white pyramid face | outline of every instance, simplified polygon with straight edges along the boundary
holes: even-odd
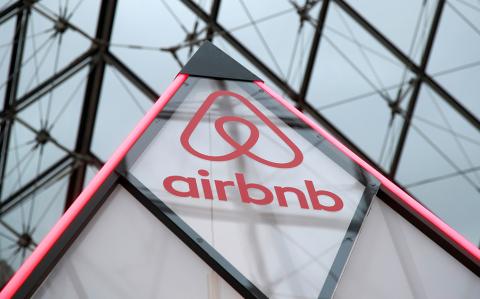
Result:
[[[33,298],[149,298],[241,298],[238,293],[192,251],[127,191],[119,186],[112,193],[69,250],[36,292]]]
[[[453,257],[386,204],[375,196],[368,215],[365,220],[350,257],[335,291],[334,298],[338,299],[361,298],[376,299],[389,298],[393,299],[422,298],[452,298],[475,299],[479,297],[480,291],[480,278],[460,263]]]
[[[189,93],[177,96],[164,109],[168,111],[175,109],[167,121],[162,120],[161,128],[130,169],[130,173],[180,217],[229,262],[266,295],[275,298],[317,298],[321,292],[330,295],[346,260],[369,202],[362,183],[325,153],[328,149],[327,141],[308,132],[310,138],[303,135],[312,129],[294,127],[301,123],[287,110],[252,83],[233,82],[190,78],[186,82]],[[344,158],[347,168],[350,161]]]

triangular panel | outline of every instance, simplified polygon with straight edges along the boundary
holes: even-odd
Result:
[[[260,80],[259,78],[211,43],[207,41],[199,49],[182,69],[180,73],[188,74],[194,76],[208,77],[222,79],[249,81]]]

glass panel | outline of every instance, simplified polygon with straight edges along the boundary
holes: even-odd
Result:
[[[33,298],[206,298],[241,298],[237,293],[155,217],[125,190],[121,187],[117,187],[36,292]]]
[[[435,80],[439,83],[449,92],[468,110],[480,120],[480,104],[478,95],[480,94],[480,86],[478,83],[478,78],[480,78],[480,60],[478,62],[452,69],[436,73],[434,75]]]
[[[86,188],[90,182],[94,177],[97,173],[98,172],[98,168],[92,165],[87,165],[85,178],[84,183],[84,188]]]
[[[11,140],[7,154],[7,159],[5,175],[3,182],[2,200],[4,200],[13,194],[26,184],[33,180],[51,166],[67,155],[65,151],[52,142],[48,141],[41,143],[38,142],[39,136],[26,122],[17,121],[21,118],[17,118],[12,127],[12,133]]]
[[[101,160],[106,161],[134,127],[152,104],[154,99],[149,99],[135,87],[118,71],[112,67],[107,67],[105,73],[95,126],[92,144],[92,150]]]
[[[477,129],[472,126],[433,91],[425,83],[421,89],[408,137],[406,142],[397,176],[398,181],[403,185],[431,210],[443,219],[451,226],[466,237],[474,244],[480,244],[480,231],[476,228],[480,227],[480,220],[477,213],[480,209],[479,193],[480,187],[480,135]]]
[[[74,75],[54,88],[50,90],[33,102],[29,106],[18,113],[18,118],[27,123],[38,135],[38,132],[46,132],[53,141],[66,150],[74,150],[76,143],[77,133],[84,99],[85,89],[87,78],[90,73],[88,67],[85,67]]]
[[[419,64],[422,56],[438,1],[434,0],[412,0],[394,1],[372,0],[368,1],[354,0],[348,0],[349,4],[353,7],[377,29],[381,32],[407,55]]]
[[[28,23],[27,38],[21,68],[18,95],[23,95],[32,89],[37,85],[43,82],[66,66],[90,47],[91,44],[89,40],[72,29],[65,29],[57,27],[53,20],[35,10],[32,10]]]
[[[56,17],[60,16],[91,37],[95,37],[97,15],[100,9],[100,1],[94,0],[41,0],[37,5],[38,8],[51,14]]]
[[[323,36],[320,46],[307,97],[309,103],[314,107],[347,137],[372,159],[388,171],[403,122],[401,115],[411,96],[413,75],[370,35],[336,5],[332,1],[326,21]]]
[[[168,104],[157,120],[158,128],[145,135],[153,139],[130,169],[133,175],[146,187],[178,215],[247,278],[269,297],[278,298],[316,297],[322,292],[331,292],[346,259],[351,245],[368,205],[369,197],[359,170],[346,157],[340,158],[326,141],[308,128],[291,113],[252,83],[189,78],[178,94]]]
[[[0,282],[0,288],[8,280],[13,273],[31,253],[37,245],[53,226],[64,210],[64,200],[66,193],[69,178],[68,174],[72,170],[68,168],[63,171],[50,178],[47,182],[39,184],[22,194],[22,200],[19,201],[6,212],[2,213],[2,217],[0,221],[0,269],[1,273]]]
[[[478,99],[480,88],[478,81],[480,74],[480,61],[479,57],[480,49],[480,3],[473,1],[447,1],[443,13],[428,66],[428,72],[463,105],[480,119],[480,103]]]
[[[62,158],[74,150],[84,95],[84,90],[88,72],[85,68],[55,88],[47,92],[27,107],[15,115],[11,138],[7,155],[6,173],[3,183],[2,199],[7,198],[29,181],[40,174]]]
[[[472,1],[457,1],[447,1],[442,16],[439,26],[428,67],[428,71],[434,74],[443,71],[478,61],[479,60],[478,53],[480,53],[480,33],[478,29],[480,25],[479,11],[480,5]]]
[[[471,272],[440,247],[380,200],[375,197],[371,208],[362,228],[339,284],[335,292],[334,298],[397,298],[401,299],[412,298],[459,298],[472,299],[477,298],[480,291],[480,278]]]
[[[321,6],[320,2],[310,3],[303,5],[285,1],[231,1],[222,3],[218,21],[237,39],[276,74],[294,89],[299,90],[303,79],[305,65],[307,61],[315,28],[314,19],[318,14],[317,9]],[[278,28],[283,28],[280,37]],[[311,10],[315,10],[313,19]],[[239,60],[242,65],[249,66]]]
[[[112,36],[111,50],[141,78],[159,94],[164,91],[186,61],[195,51],[198,45],[190,42],[203,38],[206,29],[204,24],[180,1],[164,1],[148,0],[139,5],[134,1],[119,1],[117,6],[114,26]],[[163,28],[168,28],[168,30],[159,30]],[[131,16],[143,16],[138,18]]]

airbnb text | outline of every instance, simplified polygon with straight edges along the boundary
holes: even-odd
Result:
[[[312,209],[333,212],[340,211],[343,207],[343,201],[339,196],[332,192],[316,188],[312,180],[303,180],[307,195],[299,188],[284,186],[274,186],[271,189],[261,184],[252,182],[247,182],[243,173],[235,173],[235,180],[213,180],[209,178],[209,172],[201,168],[198,172],[200,178],[175,175],[169,176],[164,179],[163,184],[165,190],[171,194],[179,197],[194,198],[204,198],[208,200],[213,200],[216,198],[221,201],[226,201],[231,200],[227,195],[229,188],[237,191],[243,203],[259,205],[265,205],[272,204],[275,200],[280,207],[288,207],[287,200],[288,193],[295,197],[298,201],[298,205],[303,209]]]

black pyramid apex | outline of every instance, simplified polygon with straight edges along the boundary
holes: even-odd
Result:
[[[219,79],[225,79],[247,81],[260,80],[259,78],[239,63],[219,49],[209,41],[205,41],[183,68],[182,68],[181,73],[188,74],[193,76],[208,77]]]

